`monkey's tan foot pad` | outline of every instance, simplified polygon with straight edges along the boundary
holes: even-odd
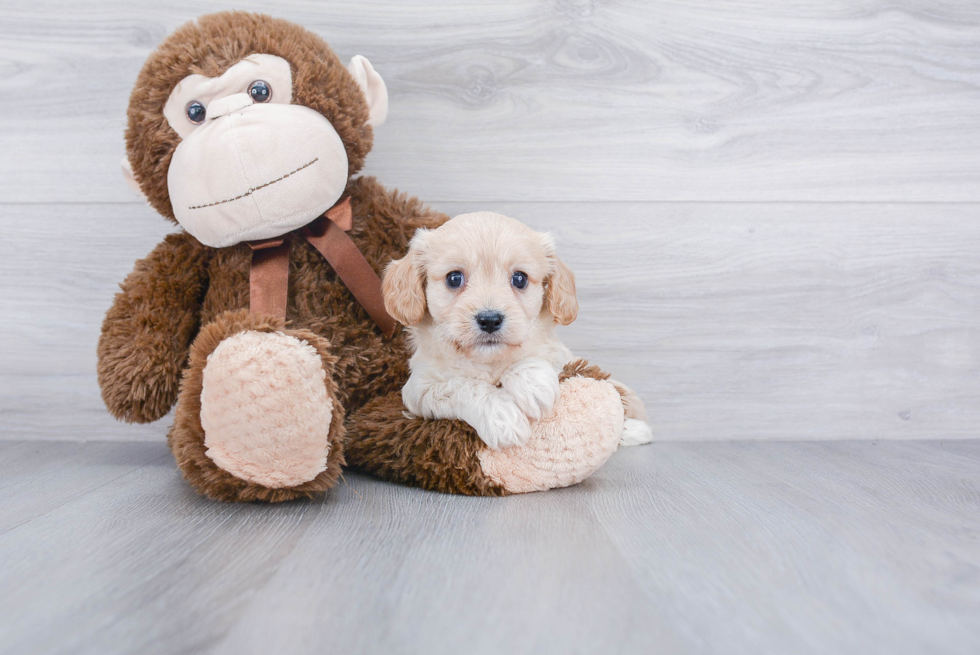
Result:
[[[617,448],[624,428],[624,411],[621,395],[611,383],[589,377],[572,377],[562,381],[560,397],[551,413],[532,426],[532,435],[526,444],[501,450],[483,449],[477,454],[483,473],[495,483],[512,493],[524,493],[574,485],[588,477],[604,464]]]
[[[312,480],[327,467],[333,402],[325,386],[326,371],[316,348],[306,341],[280,332],[263,332],[248,330],[227,337],[208,355],[203,374],[200,417],[205,436],[206,455],[220,468],[240,479],[272,489],[293,487]]]

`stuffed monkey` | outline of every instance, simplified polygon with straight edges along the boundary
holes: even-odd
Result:
[[[346,67],[318,36],[289,22],[251,13],[227,12],[204,16],[172,33],[146,61],[131,95],[126,136],[127,176],[159,213],[181,227],[135,265],[106,315],[98,348],[98,377],[107,408],[119,420],[144,423],[160,419],[177,404],[168,443],[184,476],[199,493],[222,501],[278,501],[311,496],[335,485],[344,463],[390,480],[445,492],[490,495],[550,488],[579,482],[603,463],[616,446],[623,423],[622,399],[603,373],[580,362],[563,372],[562,396],[551,415],[537,425],[530,443],[519,449],[491,452],[468,425],[459,421],[427,421],[406,416],[399,394],[408,374],[406,337],[384,310],[377,276],[392,259],[401,258],[416,227],[436,227],[448,218],[358,173],[372,144],[373,128],[385,121],[388,99],[384,82],[365,57],[355,56]]]

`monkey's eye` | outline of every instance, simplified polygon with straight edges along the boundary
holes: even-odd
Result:
[[[253,101],[257,103],[264,103],[269,101],[272,96],[272,90],[268,83],[262,80],[256,80],[249,87],[248,92]]]
[[[198,101],[191,101],[186,108],[186,114],[191,123],[200,124],[204,122],[206,115],[206,109],[204,105]]]
[[[513,286],[518,289],[523,289],[527,286],[528,282],[528,278],[527,274],[521,271],[517,271],[513,273],[511,281]]]
[[[447,287],[453,289],[457,289],[461,287],[464,281],[464,276],[462,272],[458,271],[453,271],[448,273],[446,277],[446,281]]]

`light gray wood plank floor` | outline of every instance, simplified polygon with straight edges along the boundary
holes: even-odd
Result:
[[[763,442],[665,443],[619,451],[597,475],[575,488],[501,499],[455,497],[403,488],[351,473],[326,498],[277,506],[216,504],[199,498],[181,481],[163,444],[0,442],[0,651],[7,653],[303,653],[308,652],[469,653],[977,653],[980,642],[980,441],[949,442]]]

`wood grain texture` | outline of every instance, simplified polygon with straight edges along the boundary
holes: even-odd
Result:
[[[961,442],[677,443],[621,450],[591,480],[570,489],[503,499],[459,498],[404,488],[352,474],[325,499],[277,506],[221,505],[196,497],[178,477],[163,444],[107,444],[0,443],[4,501],[0,510],[0,653],[308,653],[319,652],[462,653],[815,653],[974,654],[980,647],[980,441]],[[71,479],[74,492],[48,480]]]
[[[573,351],[593,360],[636,389],[648,406],[657,439],[788,439],[977,438],[980,421],[980,228],[977,205],[755,204],[511,203],[448,203],[437,206],[451,215],[475,209],[494,209],[556,234],[559,252],[577,274],[581,306],[579,320],[560,334]]]
[[[343,57],[366,54],[386,79],[391,95],[391,119],[379,131],[368,172],[429,200],[729,200],[875,200],[980,201],[980,5],[970,0],[747,1],[739,2],[533,0],[487,3],[306,2],[123,2],[113,0],[85,3],[46,0],[0,6],[0,151],[0,202],[104,202],[130,199],[119,173],[126,102],[144,57],[174,28],[201,13],[230,7],[269,12],[299,22],[326,37]]]
[[[0,269],[0,653],[580,653],[980,653],[980,206],[980,5],[969,0],[659,1],[357,2],[146,2],[0,2],[0,223],[7,246]],[[560,254],[578,274],[581,318],[561,333],[566,343],[635,388],[647,403],[659,444],[621,451],[596,475],[575,488],[507,499],[459,498],[402,488],[353,474],[322,500],[270,507],[210,504],[181,481],[163,442],[169,419],[145,427],[116,424],[103,408],[95,378],[95,342],[117,284],[171,227],[131,197],[119,173],[126,100],[143,60],[168,32],[198,14],[230,7],[264,11],[296,21],[323,35],[343,58],[364,53],[385,77],[392,98],[389,122],[379,130],[367,171],[451,214],[483,209],[502,211],[555,234]]]
[[[559,333],[573,351],[596,362],[636,389],[648,406],[658,440],[739,439],[976,439],[980,416],[980,225],[977,205],[940,204],[482,203],[437,203],[436,208],[451,214],[478,209],[498,210],[555,235],[559,253],[577,274],[581,308],[579,320]],[[0,205],[0,216],[10,248],[0,264],[5,292],[0,297],[0,414],[5,418],[1,438],[76,439],[163,439],[169,419],[146,427],[117,424],[104,411],[95,379],[95,346],[104,313],[135,258],[144,256],[170,227],[147,207],[129,204],[60,206]]]

